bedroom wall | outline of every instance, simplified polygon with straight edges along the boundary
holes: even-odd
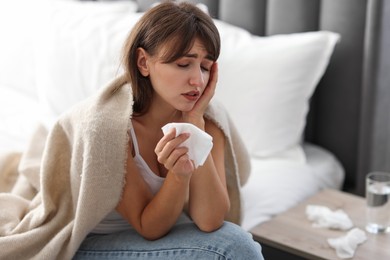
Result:
[[[370,15],[368,19],[366,47],[365,57],[366,61],[364,69],[364,79],[362,93],[361,120],[361,127],[359,149],[359,169],[358,174],[359,178],[363,180],[366,173],[377,170],[382,171],[390,171],[390,86],[390,19],[390,1],[372,0],[369,4]],[[364,194],[364,181],[359,181],[357,187],[358,192]]]
[[[324,147],[335,153],[336,156],[341,160],[346,171],[346,178],[344,184],[344,189],[351,192],[361,194],[361,191],[356,190],[357,184],[362,181],[357,174],[358,170],[359,152],[359,136],[361,105],[361,97],[363,74],[363,68],[365,47],[367,6],[367,0],[347,0],[343,1],[326,0],[321,1],[319,19],[319,29],[334,31],[341,35],[341,39],[336,48],[327,71],[319,85],[313,98],[311,119],[307,134],[307,139]]]

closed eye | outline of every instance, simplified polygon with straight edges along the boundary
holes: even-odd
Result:
[[[191,65],[189,64],[178,64],[176,65],[180,68],[187,68]],[[207,66],[201,66],[201,70],[206,72],[210,71],[210,68]]]
[[[202,66],[201,69],[204,71],[208,72],[210,69],[206,67]]]
[[[189,64],[177,64],[177,66],[181,68],[185,68],[189,66]]]

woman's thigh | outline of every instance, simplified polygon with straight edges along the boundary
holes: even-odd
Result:
[[[177,225],[173,228],[169,234],[155,241],[149,241],[144,239],[133,230],[126,231],[107,235],[93,235],[86,238],[77,252],[74,259],[111,259],[115,260],[124,259],[214,259],[263,259],[260,245],[252,239],[251,235],[243,230],[238,226],[229,222],[225,222],[219,230],[209,233],[202,232],[192,223],[188,223]]]

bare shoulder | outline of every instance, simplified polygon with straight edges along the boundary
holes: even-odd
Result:
[[[209,119],[205,119],[205,131],[213,137],[213,139],[217,139],[224,140],[225,138],[225,136],[223,132],[213,121]]]

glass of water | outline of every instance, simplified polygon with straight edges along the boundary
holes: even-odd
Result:
[[[371,233],[383,233],[390,232],[390,173],[386,172],[370,172],[366,177],[366,199],[367,205],[366,209],[367,221],[366,230]]]

